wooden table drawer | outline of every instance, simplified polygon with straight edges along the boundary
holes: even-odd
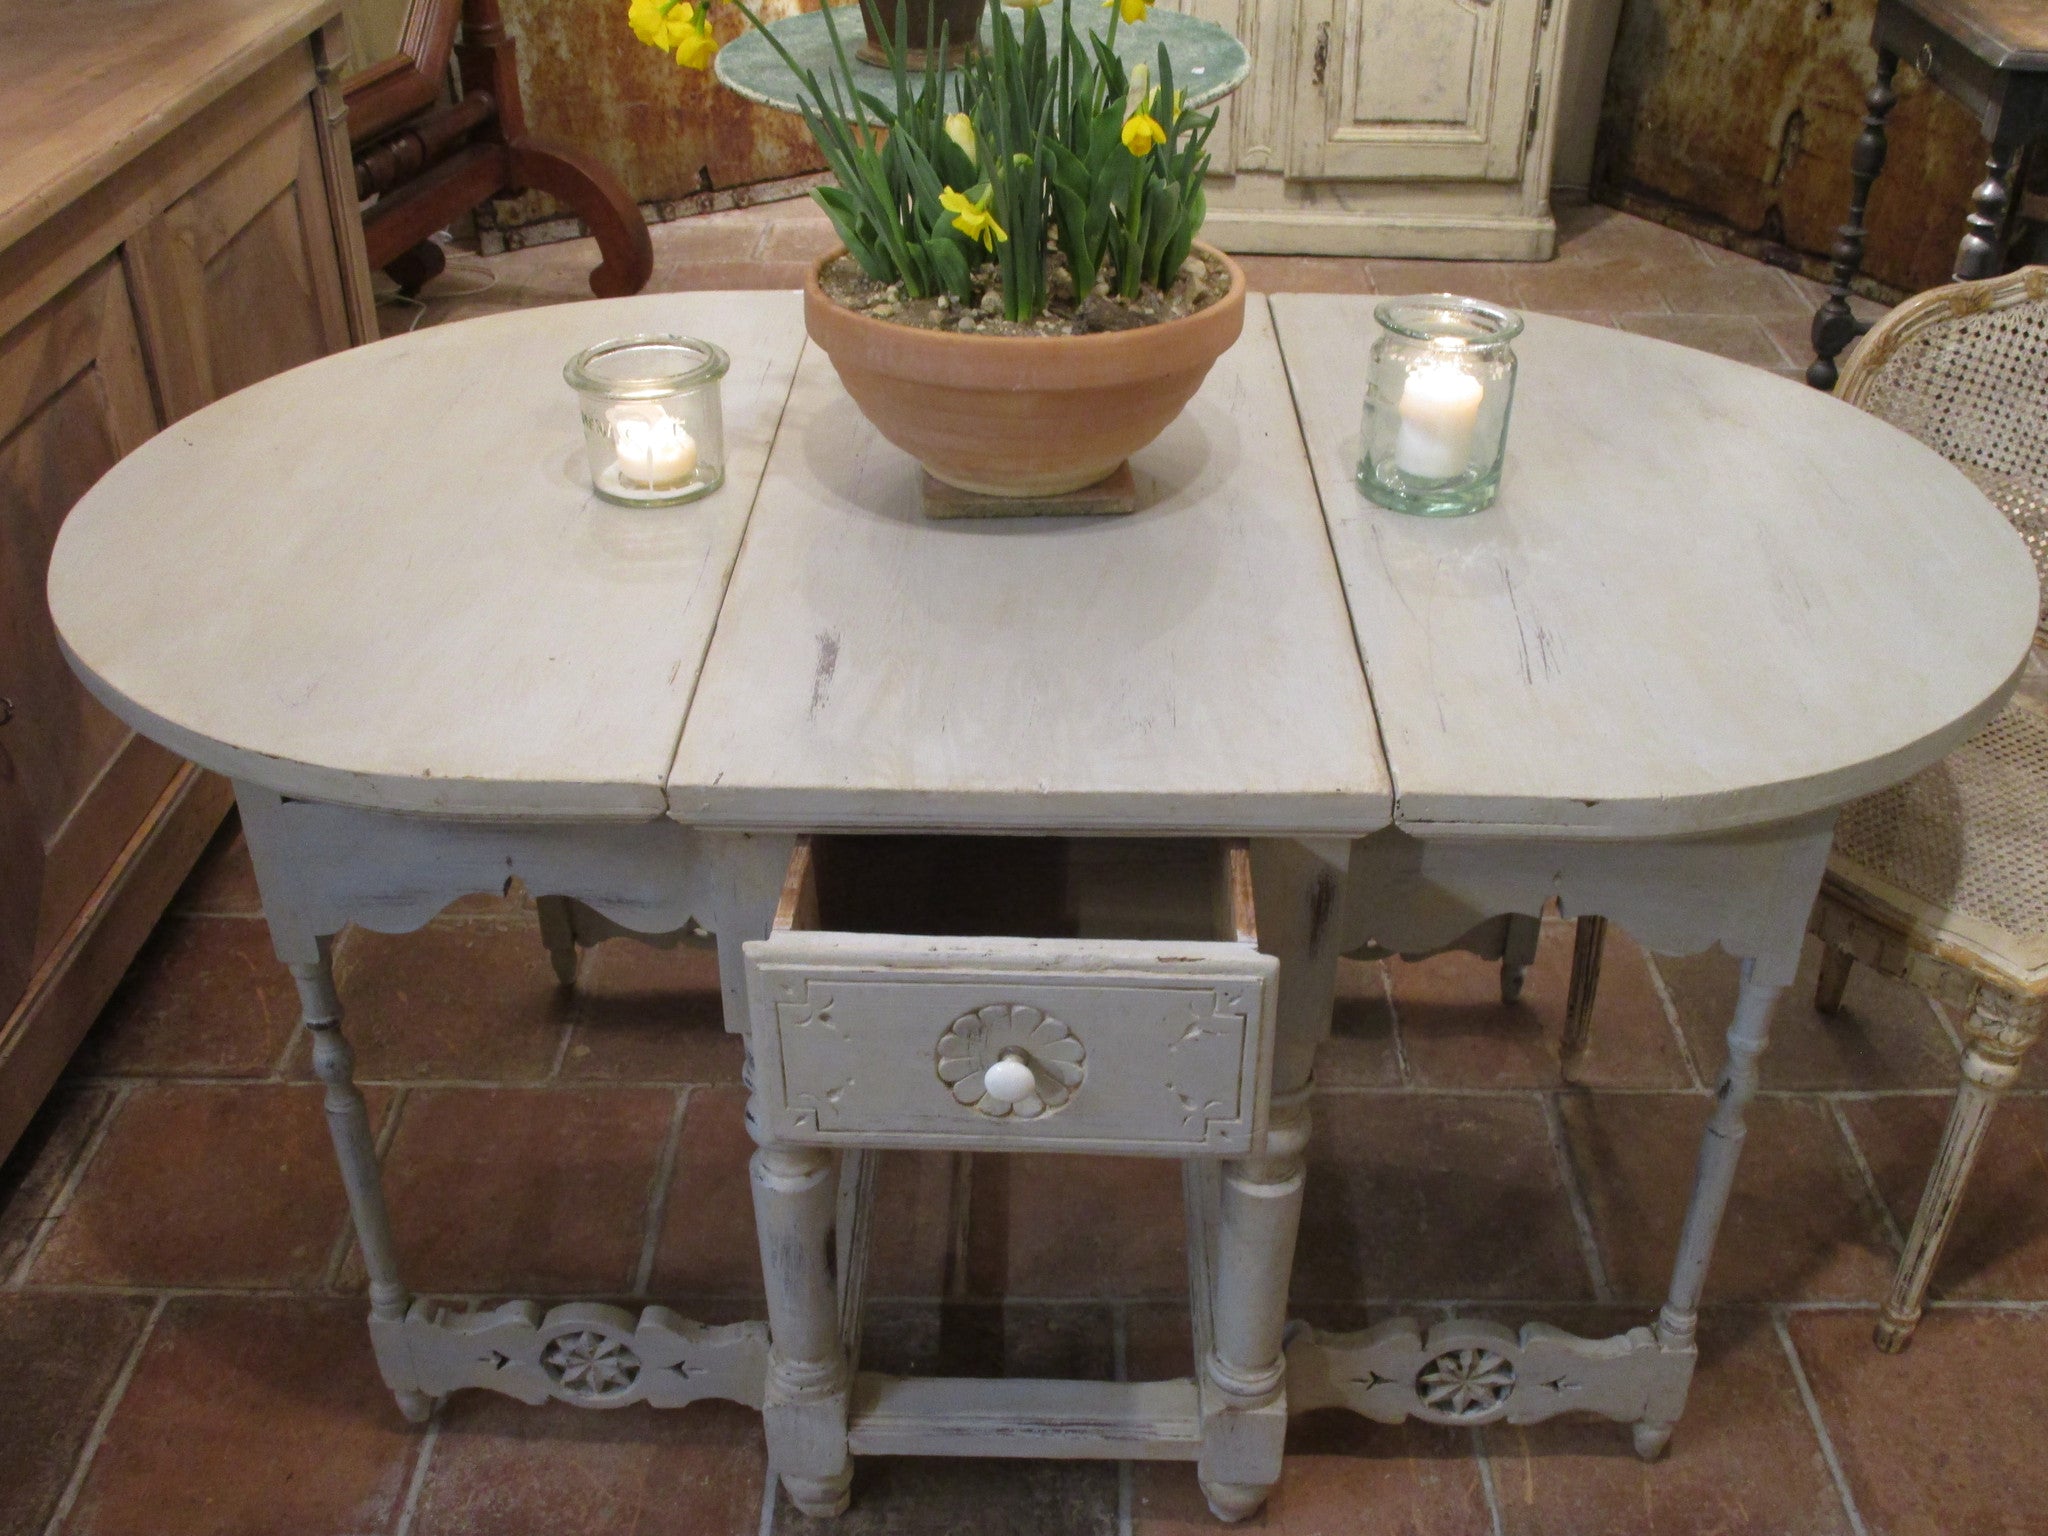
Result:
[[[1263,1144],[1277,960],[1258,951],[1247,850],[1242,843],[1124,839],[847,837],[799,840],[771,937],[745,945],[756,1099],[777,1139],[830,1144],[1237,1155]]]

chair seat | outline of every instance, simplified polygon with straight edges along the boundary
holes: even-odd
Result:
[[[1921,945],[1961,952],[1978,962],[1969,967],[2014,990],[2031,993],[2048,987],[2048,709],[2024,696],[2011,702],[1986,728],[1939,763],[1902,784],[1854,803],[1842,812],[1829,865],[1828,887],[1866,909],[1880,908]]]
[[[2043,590],[2041,631],[2048,637],[2048,489],[2035,477],[1960,464],[1960,468],[2012,524],[2021,535],[2034,560]]]

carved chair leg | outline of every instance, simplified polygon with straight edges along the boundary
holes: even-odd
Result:
[[[1717,1087],[1715,1108],[1702,1138],[1693,1191],[1684,1222],[1667,1299],[1656,1324],[1657,1340],[1668,1350],[1692,1350],[1695,1341],[1699,1303],[1717,1237],[1731,1191],[1745,1135],[1745,1115],[1758,1085],[1758,1059],[1767,1041],[1772,1012],[1783,987],[1755,982],[1752,965],[1746,961],[1733,1019],[1727,1034],[1727,1059]],[[1644,1459],[1654,1459],[1668,1444],[1675,1420],[1641,1421],[1634,1426],[1634,1447]]]
[[[1832,1016],[1838,1013],[1843,1005],[1845,991],[1853,969],[1854,958],[1850,951],[1833,945],[1826,945],[1824,949],[1815,991],[1814,1008],[1824,1015]]]
[[[2044,1005],[2040,999],[2020,999],[1986,989],[1964,1025],[1968,1043],[1961,1062],[1961,1082],[1937,1157],[1922,1195],[1894,1283],[1873,1335],[1879,1350],[1894,1354],[1906,1349],[1920,1317],[1933,1270],[1951,1227],[1996,1104],[2017,1077],[2023,1057],[2041,1033]]]
[[[519,136],[509,143],[512,178],[520,185],[547,192],[568,205],[591,230],[603,259],[588,281],[597,297],[628,296],[639,292],[651,276],[653,257],[651,239],[643,215],[617,176],[597,160],[570,145],[539,137]]]
[[[332,977],[331,940],[321,938],[318,961],[289,965],[301,1000],[303,1024],[312,1034],[312,1061],[315,1074],[325,1086],[325,1110],[368,1280],[372,1337],[381,1371],[406,1419],[419,1424],[430,1416],[434,1400],[420,1390],[401,1333],[411,1299],[399,1276],[376,1152],[363,1095],[353,1082],[353,1052],[340,1031],[341,1008]]]
[[[1831,247],[1832,269],[1829,296],[1814,316],[1810,336],[1817,356],[1806,372],[1807,383],[1818,389],[1832,391],[1839,375],[1835,359],[1865,328],[1851,313],[1847,298],[1863,259],[1866,234],[1865,211],[1872,184],[1883,169],[1887,152],[1885,123],[1898,98],[1892,83],[1899,60],[1895,52],[1879,47],[1874,82],[1865,97],[1866,116],[1852,152],[1852,191],[1848,213]]]
[[[1995,143],[1987,160],[1985,179],[1973,189],[1971,211],[1966,218],[1966,231],[1958,247],[1952,278],[1958,281],[1977,280],[1997,275],[2002,265],[2005,235],[2009,219],[2015,175],[2023,146],[2017,143]]]
[[[1541,918],[1515,913],[1507,918],[1500,976],[1500,995],[1503,1005],[1512,1005],[1518,1001],[1522,993],[1528,968],[1535,958],[1541,936]]]
[[[1205,1405],[1203,1450],[1197,1476],[1212,1513],[1225,1522],[1238,1522],[1256,1513],[1281,1475],[1285,1433],[1284,1344],[1286,1301],[1301,1211],[1310,1120],[1306,1087],[1273,1102],[1265,1156],[1229,1161],[1222,1168],[1216,1230],[1210,1349],[1202,1364]]]
[[[413,245],[386,265],[384,271],[398,286],[400,294],[407,298],[415,297],[426,285],[446,269],[446,257],[439,243],[431,238]]]
[[[763,1141],[758,1124],[750,1114],[750,1127],[759,1143],[751,1161],[751,1179],[765,1283],[771,1343],[763,1411],[769,1457],[793,1503],[806,1515],[823,1518],[840,1514],[848,1507],[853,1468],[847,1442],[850,1371],[842,1345],[839,1299],[832,1271],[839,1184],[834,1156],[822,1149]]]
[[[562,896],[544,896],[535,898],[541,939],[549,955],[555,973],[562,987],[574,987],[577,977],[579,954],[570,899]]]
[[[1573,1077],[1589,1045],[1593,1010],[1597,994],[1608,920],[1598,915],[1585,915],[1576,920],[1573,960],[1565,1011],[1563,1036],[1560,1047],[1560,1074],[1568,1080]]]

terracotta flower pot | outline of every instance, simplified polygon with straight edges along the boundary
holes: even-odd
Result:
[[[1158,436],[1181,412],[1218,358],[1242,331],[1246,280],[1237,264],[1205,244],[1196,248],[1224,265],[1231,277],[1227,295],[1186,317],[1128,331],[1057,337],[1022,337],[926,330],[891,323],[840,306],[823,292],[818,274],[844,251],[824,256],[805,278],[807,334],[828,354],[856,405],[887,439],[918,459],[938,480],[971,492],[1011,497],[1056,495],[1094,485]]]
[[[905,13],[906,66],[913,71],[925,68],[927,50],[936,45],[942,33],[947,39],[948,64],[955,67],[964,61],[976,38],[987,0],[858,0],[867,39],[856,48],[856,56],[866,63],[886,67],[888,62],[884,44],[895,37],[899,9]]]

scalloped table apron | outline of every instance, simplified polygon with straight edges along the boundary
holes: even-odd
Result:
[[[566,305],[431,329],[308,364],[185,417],[117,465],[75,508],[54,551],[49,598],[71,661],[95,695],[133,727],[233,780],[276,949],[297,980],[367,1271],[376,1359],[409,1417],[467,1386],[595,1406],[730,1397],[764,1412],[772,1462],[805,1510],[843,1508],[855,1454],[1189,1459],[1219,1515],[1249,1514],[1279,1476],[1287,1414],[1338,1404],[1382,1422],[1526,1423],[1576,1408],[1630,1424],[1645,1456],[1665,1445],[1688,1392],[1701,1287],[1733,1175],[1774,997],[1792,977],[1838,806],[1929,766],[1995,713],[2018,677],[2036,621],[2036,579],[2017,534],[1936,453],[1834,399],[1734,362],[1614,330],[1531,315],[1500,502],[1465,520],[1408,519],[1365,502],[1353,482],[1373,301],[1304,295],[1261,300],[1185,415],[1135,461],[1141,510],[1122,520],[931,523],[918,516],[917,466],[866,425],[804,333],[795,293],[697,293]],[[1328,1030],[1337,958],[1466,948],[1521,964],[1548,900],[1618,921],[1655,952],[1721,947],[1744,961],[1724,1068],[1664,1308],[1638,1328],[1593,1341],[1546,1326],[1396,1319],[1351,1336],[1285,1326],[1317,1044]],[[542,899],[543,934],[567,980],[580,944],[618,933],[716,939],[728,1029],[750,1034],[752,1170],[769,1316],[724,1327],[590,1303],[452,1311],[405,1288],[329,968],[329,940],[348,922],[397,933],[515,877]],[[858,1369],[872,1149],[894,1145],[1173,1156],[1186,1170],[1197,1374],[1147,1383],[902,1379]],[[822,933],[808,883],[813,837],[876,831],[1212,840],[1237,917],[1214,943]],[[693,333],[726,347],[727,483],[695,507],[647,513],[593,498],[561,361],[607,335]]]

